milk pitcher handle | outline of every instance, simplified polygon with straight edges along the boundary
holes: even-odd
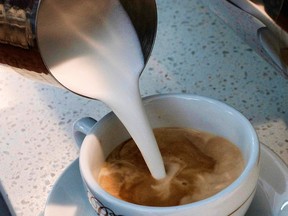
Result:
[[[97,122],[96,120],[90,117],[85,117],[76,121],[73,125],[73,132],[74,138],[76,142],[77,147],[80,149],[82,143],[85,137],[89,132],[92,128]]]

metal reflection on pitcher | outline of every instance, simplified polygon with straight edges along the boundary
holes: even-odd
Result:
[[[50,76],[48,71],[43,62],[40,54],[38,50],[35,33],[35,22],[39,0],[0,0],[0,63],[9,65],[15,68],[17,72],[27,77],[51,83],[56,83]]]

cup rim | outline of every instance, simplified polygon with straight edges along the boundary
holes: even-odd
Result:
[[[83,177],[83,179],[90,189],[95,191],[102,196],[104,195],[106,200],[110,203],[116,203],[119,205],[125,206],[129,208],[137,208],[142,211],[146,211],[153,210],[154,212],[166,210],[181,209],[187,209],[192,207],[202,206],[217,200],[221,197],[226,194],[237,189],[249,176],[254,167],[259,165],[260,161],[260,146],[257,134],[254,128],[250,122],[243,114],[233,107],[213,98],[191,94],[183,93],[169,93],[167,94],[159,94],[148,96],[143,98],[143,102],[144,106],[149,103],[159,99],[175,97],[185,99],[204,100],[205,102],[212,103],[218,106],[225,107],[229,111],[241,118],[248,128],[251,133],[251,139],[253,147],[249,159],[246,164],[245,168],[239,177],[233,182],[225,188],[219,192],[205,199],[199,200],[199,201],[176,206],[159,207],[157,206],[146,206],[138,204],[128,202],[117,198],[113,196],[107,192],[95,181],[93,176],[91,172],[84,168],[85,164],[83,157],[81,157],[85,148],[85,146],[89,144],[89,136],[86,136],[82,144],[80,151],[79,162],[80,172]],[[91,134],[95,134],[95,131],[101,122],[106,121],[116,115],[112,112],[110,112],[101,119],[95,124],[91,130]],[[244,200],[242,204],[246,202]]]

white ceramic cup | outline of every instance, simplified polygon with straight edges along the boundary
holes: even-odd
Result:
[[[167,95],[161,95],[151,96],[144,99],[144,104],[148,117],[153,128],[162,127],[186,127],[209,132],[226,138],[234,143],[241,149],[246,163],[245,168],[241,175],[230,185],[218,193],[206,199],[196,202],[179,206],[163,207],[153,207],[137,205],[115,198],[102,189],[95,178],[98,174],[102,164],[109,153],[119,144],[130,138],[129,134],[119,120],[113,113],[109,113],[98,122],[90,118],[85,118],[81,119],[74,124],[74,134],[77,142],[81,147],[79,160],[80,166],[80,170],[90,203],[98,215],[131,216],[198,216],[202,215],[209,216],[223,216],[232,215],[243,216],[247,210],[253,198],[256,189],[259,172],[259,142],[255,131],[249,121],[239,112],[224,103],[208,98],[186,94],[169,94]]]

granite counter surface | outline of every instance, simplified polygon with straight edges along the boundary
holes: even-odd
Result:
[[[158,31],[153,52],[149,61],[140,79],[141,92],[143,96],[162,93],[191,93],[214,98],[224,102],[234,107],[244,114],[252,123],[258,133],[260,141],[272,149],[288,164],[288,81],[282,77],[224,24],[197,0],[158,0]],[[43,215],[47,197],[57,179],[68,165],[78,157],[78,150],[73,142],[72,128],[73,122],[82,117],[89,116],[99,119],[111,110],[101,102],[80,97],[66,90],[29,80],[15,73],[15,69],[4,65],[0,65],[0,189],[11,210],[12,215],[23,216],[38,216]]]

